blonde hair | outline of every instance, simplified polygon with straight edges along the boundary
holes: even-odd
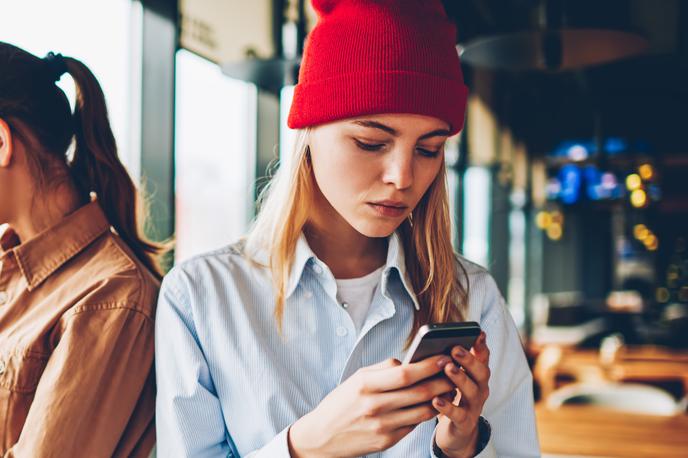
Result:
[[[446,168],[443,162],[439,173],[410,216],[397,230],[404,248],[406,268],[410,282],[419,302],[420,310],[416,312],[412,330],[407,341],[407,346],[419,327],[429,322],[436,323],[462,320],[467,312],[468,280],[465,270],[456,257],[451,242],[451,227],[447,188]],[[257,261],[250,255],[259,251],[268,252],[267,267],[271,270],[275,294],[275,306],[274,315],[281,333],[284,310],[286,290],[295,256],[297,242],[308,219],[316,184],[313,174],[308,143],[310,128],[298,131],[291,160],[279,169],[259,197],[259,213],[246,239],[246,255]],[[459,270],[466,280],[464,285],[460,279]]]

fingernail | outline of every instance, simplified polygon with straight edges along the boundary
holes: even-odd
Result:
[[[452,364],[450,368],[450,372],[454,374],[458,374],[460,371],[458,366],[454,364]]]
[[[443,357],[438,360],[437,364],[440,368],[444,368],[450,361],[450,358],[446,357]]]
[[[444,406],[445,405],[445,401],[441,398],[436,398],[435,401],[436,405],[440,406]]]
[[[465,349],[463,347],[459,347],[457,351],[456,349],[456,353],[457,353],[459,357],[465,357],[467,353]]]

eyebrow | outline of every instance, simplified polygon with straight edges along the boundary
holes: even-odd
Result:
[[[369,120],[357,120],[352,122],[354,124],[369,128],[373,128],[378,129],[390,134],[395,137],[399,137],[399,132],[393,128],[384,124],[375,121]]]
[[[450,135],[450,131],[446,129],[437,129],[433,131],[432,131],[421,136],[419,140],[429,139],[428,138],[439,136],[443,136],[447,137]]]
[[[379,129],[397,138],[400,135],[398,131],[391,127],[381,123],[375,121],[369,120],[357,120],[352,122],[354,124],[359,125],[363,127]],[[446,129],[436,129],[419,137],[419,140],[422,140],[438,136],[444,136],[449,137],[450,131]]]

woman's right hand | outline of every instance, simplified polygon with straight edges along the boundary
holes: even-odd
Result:
[[[450,393],[453,399],[455,387],[443,374],[433,378],[452,360],[445,356],[435,356],[412,364],[402,365],[397,359],[390,359],[379,364],[360,369],[343,383],[326,396],[314,410],[295,422],[291,427],[288,434],[290,453],[293,458],[360,456],[390,448],[408,434],[419,424],[437,416],[438,412],[432,405],[432,398]]]

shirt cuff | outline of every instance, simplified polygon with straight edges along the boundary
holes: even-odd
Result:
[[[433,433],[430,446],[430,457],[433,458],[440,458],[435,452],[435,445],[436,441],[435,440],[437,428],[437,426],[436,426]]]
[[[497,454],[493,444],[492,438],[490,438],[488,442],[485,446],[485,448],[474,458],[497,458]]]
[[[291,458],[288,443],[288,432],[291,426],[290,424],[288,427],[283,430],[265,445],[261,448],[252,452],[245,457],[247,458]]]
[[[498,458],[493,444],[491,427],[487,421],[482,417],[480,417],[479,424],[479,434],[477,447],[481,451],[473,458]],[[436,445],[436,440],[437,425],[432,435],[430,455],[431,458],[445,458],[443,455],[435,453]]]

